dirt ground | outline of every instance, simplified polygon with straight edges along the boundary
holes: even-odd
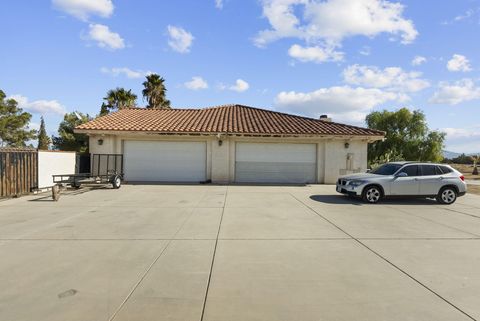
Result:
[[[466,180],[473,180],[480,181],[480,175],[472,175],[473,167],[473,165],[456,164],[452,164],[450,165],[459,171],[464,175]],[[470,184],[468,186],[468,192],[474,194],[480,195],[480,185],[476,185]]]

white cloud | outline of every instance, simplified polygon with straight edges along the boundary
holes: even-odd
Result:
[[[317,117],[323,114],[327,114],[334,118],[334,121],[342,121],[360,123],[364,121],[366,115],[375,107],[387,102],[404,102],[408,99],[405,95],[381,90],[376,88],[368,88],[344,86],[334,86],[336,87],[322,88],[315,91],[305,93],[292,91],[288,92],[280,92],[277,96],[275,102],[279,109],[295,113],[298,113],[313,117]]]
[[[188,53],[193,42],[194,38],[192,34],[184,29],[179,27],[168,25],[167,27],[168,31],[169,39],[168,43],[171,48],[176,51],[180,53]]]
[[[152,71],[133,70],[129,68],[125,67],[111,67],[113,68],[102,67],[100,70],[102,73],[109,74],[115,77],[117,77],[121,75],[125,75],[128,78],[134,79],[137,78],[141,78],[153,73]]]
[[[439,104],[443,104],[456,105],[460,103],[473,100],[480,99],[480,87],[477,87],[472,79],[462,79],[464,80],[457,81],[453,83],[443,82],[439,83],[439,88],[429,100],[430,103]]]
[[[190,81],[184,83],[185,87],[191,90],[197,90],[206,89],[208,88],[208,84],[202,77],[198,76],[194,76]]]
[[[302,62],[311,62],[320,63],[330,61],[339,61],[343,60],[343,52],[334,51],[333,48],[323,48],[318,46],[308,47],[303,47],[297,44],[293,44],[289,49],[288,53],[291,57],[296,59]]]
[[[480,138],[480,127],[476,127],[472,128],[442,128],[441,131],[445,132],[449,138],[468,138],[472,137],[477,136]]]
[[[40,125],[40,123],[32,122],[31,121],[28,125],[28,126],[30,129],[39,130],[40,128],[41,123]]]
[[[476,8],[478,9],[469,9],[462,14],[455,16],[453,19],[442,22],[443,25],[450,25],[464,20],[468,20],[474,16],[477,16],[479,11],[480,11],[480,8]]]
[[[371,53],[371,48],[368,46],[364,46],[363,48],[359,50],[359,53],[364,56],[369,56]]]
[[[222,9],[224,4],[223,1],[224,0],[215,0],[215,7],[218,9]]]
[[[428,61],[427,60],[425,57],[421,56],[415,56],[411,63],[414,66],[418,66]]]
[[[447,134],[446,141],[447,149],[458,152],[467,153],[480,153],[480,126],[473,126],[475,127],[457,128],[445,128],[439,129]]]
[[[388,67],[383,69],[373,66],[352,65],[346,68],[343,72],[344,81],[349,84],[378,88],[384,88],[389,90],[409,92],[416,92],[424,89],[430,86],[428,81],[420,78],[422,74],[419,72],[407,72],[399,67]]]
[[[400,36],[402,43],[410,43],[417,37],[418,33],[412,21],[403,17],[404,6],[399,3],[395,3],[385,0],[329,0],[325,1],[313,0],[262,0],[263,16],[268,19],[271,28],[259,32],[253,41],[256,45],[261,47],[282,38],[296,38],[304,40],[309,47],[320,46],[332,51],[341,46],[343,40],[348,37],[361,36],[373,37],[382,33],[387,33]]]
[[[43,114],[52,113],[62,115],[66,114],[66,110],[64,106],[60,104],[57,100],[38,100],[30,102],[28,98],[24,96],[20,95],[13,95],[7,98],[12,99],[17,101],[19,107],[27,111],[34,113]]]
[[[97,24],[90,24],[88,33],[87,40],[95,41],[100,48],[105,48],[113,50],[119,49],[123,49],[125,46],[124,39],[117,33],[110,31],[109,27],[105,25]]]
[[[465,13],[457,16],[454,19],[455,22],[461,21],[469,18],[473,16],[478,9],[476,10],[472,9],[468,9]]]
[[[449,71],[456,72],[460,71],[465,72],[471,71],[470,63],[468,59],[465,56],[457,54],[454,54],[452,58],[452,59],[449,60],[447,64],[447,68]]]
[[[239,92],[243,92],[249,89],[250,86],[249,86],[248,82],[245,81],[241,79],[237,79],[235,85],[233,85],[227,88],[233,91]]]
[[[58,9],[67,13],[79,19],[86,21],[90,16],[95,15],[106,18],[111,16],[114,10],[114,6],[111,0],[52,0],[52,4]]]

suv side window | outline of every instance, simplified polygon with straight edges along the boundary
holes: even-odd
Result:
[[[452,172],[452,171],[449,167],[445,166],[438,166],[443,173],[443,174],[447,174]]]
[[[417,165],[411,165],[404,167],[401,171],[401,172],[405,172],[409,177],[412,176],[419,176],[419,166]]]
[[[437,175],[435,170],[435,166],[433,165],[421,165],[422,176],[432,176]]]
[[[436,175],[440,175],[444,174],[444,173],[441,168],[440,166],[435,166],[435,171]]]

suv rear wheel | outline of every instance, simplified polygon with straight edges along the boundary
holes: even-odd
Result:
[[[362,194],[362,198],[365,202],[372,203],[372,204],[376,203],[382,198],[382,194],[381,189],[377,186],[372,185],[374,186],[368,186],[363,190]]]
[[[451,187],[443,187],[439,192],[436,199],[441,204],[448,204],[446,205],[452,204],[456,201],[457,197],[457,192],[455,188]]]

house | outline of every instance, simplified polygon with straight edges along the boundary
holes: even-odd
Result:
[[[239,105],[225,105],[200,109],[163,109],[127,108],[96,119],[75,128],[75,132],[89,134],[90,144],[90,153],[95,154],[123,154],[125,181],[176,182],[198,182],[210,180],[215,183],[334,183],[339,175],[367,170],[367,144],[384,138],[384,132],[332,122],[327,118],[316,119]]]

